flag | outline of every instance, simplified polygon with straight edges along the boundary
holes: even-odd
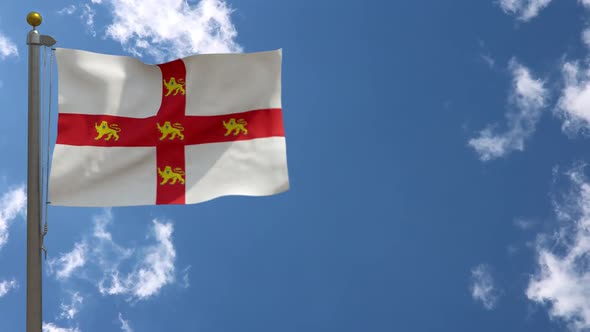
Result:
[[[132,57],[107,55],[68,49],[57,49],[59,108],[57,138],[53,153],[49,184],[49,198],[52,205],[75,206],[119,206],[198,203],[226,195],[264,196],[286,191],[289,186],[281,103],[281,50],[246,54],[222,54],[196,55],[158,65],[147,65]]]

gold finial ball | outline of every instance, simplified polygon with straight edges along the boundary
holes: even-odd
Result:
[[[31,12],[27,15],[27,19],[26,17],[28,24],[29,24],[34,27],[41,25],[42,21],[42,16],[37,12]]]

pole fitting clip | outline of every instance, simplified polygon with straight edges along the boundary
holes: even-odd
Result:
[[[44,244],[44,239],[46,235],[48,232],[48,225],[46,221],[43,232],[40,235],[40,245],[41,249],[44,253],[44,257],[46,261],[47,258],[47,250]]]

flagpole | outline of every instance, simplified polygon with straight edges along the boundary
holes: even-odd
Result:
[[[28,76],[28,163],[27,186],[27,258],[26,315],[26,332],[42,332],[42,282],[41,259],[41,193],[40,170],[40,46],[51,46],[55,44],[55,40],[49,36],[41,35],[36,28],[42,21],[41,15],[36,12],[32,12],[27,15],[27,22],[34,28],[27,34],[27,44],[29,49]]]

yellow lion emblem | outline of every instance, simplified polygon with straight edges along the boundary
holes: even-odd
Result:
[[[178,94],[179,91],[182,95],[185,95],[185,88],[184,90],[185,83],[183,79],[182,78],[178,79],[178,83],[174,77],[171,77],[167,83],[166,80],[163,80],[164,86],[166,87],[167,91],[168,92],[164,95],[166,96],[170,96],[169,95],[174,92],[174,96]]]
[[[230,118],[229,122],[222,121],[223,124],[226,129],[226,132],[224,136],[228,136],[233,130],[233,135],[236,136],[241,132],[245,135],[248,135],[248,130],[244,127],[248,124],[247,123],[244,119],[238,119],[236,122],[235,118]]]
[[[172,170],[171,166],[166,166],[163,172],[160,168],[158,168],[158,172],[159,174],[162,178],[163,179],[160,185],[165,185],[169,180],[173,180],[168,184],[174,185],[178,181],[182,184],[186,183],[183,177],[185,173],[183,172],[181,168],[176,168]]]
[[[95,138],[95,140],[99,140],[105,135],[109,135],[104,139],[108,141],[113,137],[114,137],[115,141],[119,140],[119,136],[118,134],[121,130],[118,126],[117,124],[111,124],[109,125],[107,121],[102,121],[99,126],[96,122],[95,124],[95,128],[98,134]]]
[[[166,121],[165,120],[164,125],[160,126],[160,124],[156,123],[157,127],[161,133],[162,135],[159,140],[163,140],[168,136],[170,136],[169,139],[172,140],[176,138],[176,136],[179,136],[180,140],[184,140],[184,136],[181,132],[185,130],[184,129],[181,124],[177,122],[173,124],[170,123],[170,121]]]

